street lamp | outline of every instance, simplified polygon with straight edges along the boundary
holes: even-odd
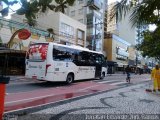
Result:
[[[104,23],[102,22],[98,23],[96,23],[95,26],[95,31],[94,38],[92,44],[92,50],[96,51],[94,50],[96,50],[96,45],[95,47],[96,41],[96,35],[97,25],[102,25]]]

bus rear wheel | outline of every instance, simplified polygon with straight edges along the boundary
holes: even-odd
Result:
[[[71,84],[74,80],[74,75],[70,73],[70,74],[67,75],[66,82],[67,84]]]

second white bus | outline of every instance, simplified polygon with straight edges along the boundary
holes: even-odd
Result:
[[[71,83],[76,80],[87,79],[99,78],[103,79],[107,74],[107,70],[106,63],[104,56],[102,53],[89,50],[89,49],[77,46],[70,46],[54,43],[49,43],[43,42],[45,43],[35,43],[30,45],[28,53],[26,60],[26,69],[25,76],[28,78],[33,78],[38,80],[53,81],[64,81],[67,83]]]

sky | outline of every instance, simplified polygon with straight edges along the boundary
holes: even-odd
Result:
[[[13,6],[10,6],[10,8],[11,8],[10,11],[9,15],[4,18],[9,19],[11,18],[11,14],[15,13],[13,11],[17,10],[18,8],[20,8],[21,6],[19,3],[18,4],[14,4]],[[3,7],[0,7],[0,11],[3,8],[7,7],[6,4],[2,2],[3,5]],[[13,1],[13,0],[10,0],[10,1]],[[17,1],[20,1],[20,0]],[[11,10],[11,9],[13,9]],[[14,10],[12,11],[12,10]]]
[[[121,1],[119,0],[108,0],[108,4],[118,1]]]
[[[109,4],[116,1],[117,0],[108,0],[108,4]]]

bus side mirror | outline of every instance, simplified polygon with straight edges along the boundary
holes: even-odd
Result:
[[[0,76],[0,84],[8,84],[10,80],[10,77],[2,76]]]

